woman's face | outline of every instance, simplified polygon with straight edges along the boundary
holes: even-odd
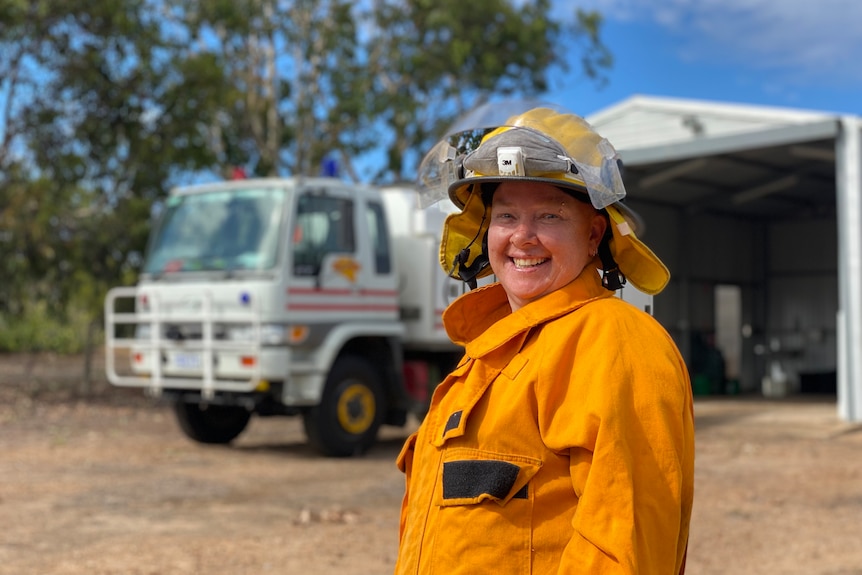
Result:
[[[553,185],[526,181],[509,181],[499,185],[493,197],[488,235],[488,246],[490,265],[506,292],[513,311],[573,281],[593,258],[608,223],[590,204],[577,200]]]

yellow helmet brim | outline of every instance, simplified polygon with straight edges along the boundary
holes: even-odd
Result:
[[[622,212],[629,210],[618,204],[613,204],[605,208],[609,216],[612,233],[610,248],[615,261],[629,282],[642,292],[652,295],[659,294],[670,280],[670,272],[661,260],[637,237],[633,228]]]

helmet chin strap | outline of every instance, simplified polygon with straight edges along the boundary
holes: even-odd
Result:
[[[603,270],[602,283],[603,287],[611,291],[615,291],[621,289],[626,283],[626,277],[620,270],[612,255],[609,244],[610,238],[606,235],[600,243],[598,253],[601,260]]]
[[[486,228],[481,241],[481,253],[475,257],[472,263],[468,265],[472,247],[481,232],[482,228],[487,217],[492,195],[498,184],[482,185],[476,190],[475,185],[471,190],[471,194],[479,192],[484,207],[479,229],[469,244],[454,257],[449,276],[466,282],[470,289],[476,289],[478,276],[490,265],[488,253],[488,233]],[[455,269],[459,270],[456,277]]]
[[[482,246],[482,252],[475,258],[471,264],[467,265],[467,262],[470,256],[470,249],[472,243],[458,253],[453,262],[453,271],[457,265],[459,277],[469,286],[471,290],[477,288],[477,278],[484,269],[488,267],[490,263],[487,253],[487,232],[483,235]]]

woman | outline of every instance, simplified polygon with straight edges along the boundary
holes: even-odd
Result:
[[[635,236],[633,214],[618,202],[625,195],[613,148],[577,116],[537,107],[489,129],[459,134],[440,143],[426,158],[420,171],[430,194],[441,184],[462,211],[447,218],[441,245],[441,264],[455,276],[471,283],[493,272],[498,282],[471,291],[452,303],[443,316],[448,334],[467,351],[462,362],[436,389],[429,411],[418,431],[408,439],[397,461],[406,478],[397,573],[678,573],[683,572],[693,493],[694,437],[691,393],[686,368],[673,340],[653,318],[613,295],[627,280],[646,293],[658,293],[670,278],[662,262]]]

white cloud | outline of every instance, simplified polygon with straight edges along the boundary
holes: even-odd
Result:
[[[731,65],[740,64],[767,71],[781,72],[788,77],[798,75],[800,82],[809,82],[813,79],[830,78],[836,83],[862,81],[862,34],[858,31],[862,21],[862,2],[855,0],[584,0],[580,6],[599,10],[607,21],[634,22],[650,22],[666,30],[669,35],[677,40],[679,58],[698,62],[721,63]]]

